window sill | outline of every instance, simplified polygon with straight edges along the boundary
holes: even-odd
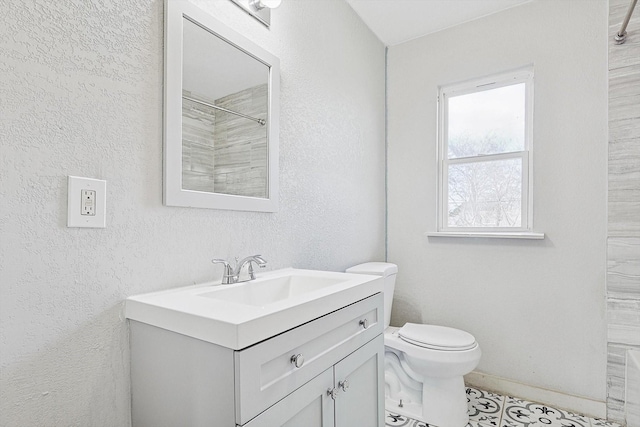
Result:
[[[541,240],[545,238],[545,234],[536,232],[464,232],[446,231],[444,232],[429,232],[425,233],[425,236],[430,237],[453,237],[476,238],[489,238],[512,239],[518,239]]]

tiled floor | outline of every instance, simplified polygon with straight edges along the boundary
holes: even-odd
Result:
[[[617,424],[595,419],[535,403],[511,397],[496,394],[469,387],[467,391],[467,398],[469,405],[469,415],[470,421],[467,427],[574,427],[621,427]],[[386,411],[386,426],[427,427],[437,427],[415,420]],[[437,426],[441,427],[457,427],[455,426]]]

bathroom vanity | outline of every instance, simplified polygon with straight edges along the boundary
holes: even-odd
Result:
[[[263,427],[286,426],[384,426],[384,362],[382,281],[379,277],[353,274],[286,269],[259,276],[255,281],[231,285],[200,285],[127,298],[126,315],[130,320],[132,416],[133,426],[240,426]]]

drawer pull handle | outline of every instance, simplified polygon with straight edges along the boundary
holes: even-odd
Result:
[[[348,379],[344,379],[346,380],[340,381],[338,383],[338,387],[341,388],[345,393],[349,387],[349,383]]]
[[[297,368],[301,368],[303,366],[304,362],[304,356],[301,354],[292,355],[290,360],[293,365]]]
[[[359,321],[359,325],[360,325],[365,329],[367,329],[369,325],[368,318],[367,320],[366,318]]]

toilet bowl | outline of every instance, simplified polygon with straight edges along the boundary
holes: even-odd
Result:
[[[384,277],[385,323],[384,341],[385,347],[385,406],[388,411],[401,414],[439,427],[465,427],[468,422],[466,391],[463,376],[471,371],[478,365],[481,355],[480,347],[471,334],[457,329],[435,325],[407,323],[401,328],[389,326],[397,266],[390,263],[372,262],[355,266],[345,270],[349,273],[380,275]]]

